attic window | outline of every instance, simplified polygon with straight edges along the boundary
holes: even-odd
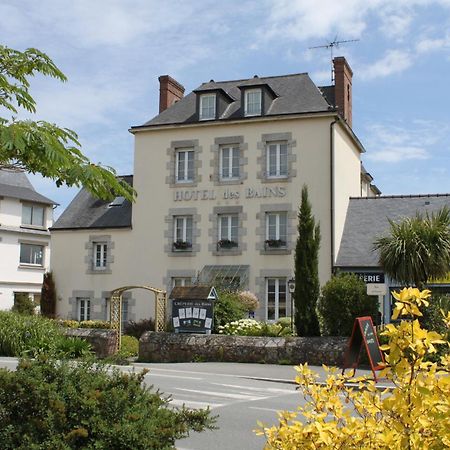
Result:
[[[199,116],[200,120],[204,120],[215,119],[216,115],[216,94],[204,94],[200,96],[200,114]]]
[[[109,207],[123,206],[121,205],[125,202],[125,197],[121,196],[117,196],[109,205]]]
[[[261,115],[262,107],[262,96],[261,89],[250,89],[245,91],[245,116],[252,116]]]

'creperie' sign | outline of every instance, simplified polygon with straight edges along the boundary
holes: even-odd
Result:
[[[385,281],[384,273],[370,272],[354,272],[355,276],[356,275],[367,284],[372,283],[378,283],[383,284]]]

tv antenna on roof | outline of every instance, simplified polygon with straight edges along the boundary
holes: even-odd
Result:
[[[353,42],[358,42],[359,40],[360,39],[342,40],[338,40],[338,36],[336,35],[334,40],[324,45],[318,46],[309,47],[308,50],[315,49],[319,49],[321,48],[330,49],[331,69],[331,83],[335,82],[334,81],[334,76],[333,57],[333,49],[337,47],[338,49],[341,44],[345,44]]]

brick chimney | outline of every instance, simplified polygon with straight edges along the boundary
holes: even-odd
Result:
[[[174,79],[168,75],[163,75],[158,78],[160,83],[160,94],[159,113],[160,113],[167,109],[183,97],[185,89],[183,86]]]
[[[333,59],[334,68],[335,90],[335,103],[341,115],[350,127],[352,127],[352,80],[353,72],[345,58],[346,57],[337,57]]]

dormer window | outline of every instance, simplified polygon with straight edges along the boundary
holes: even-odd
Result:
[[[261,115],[262,107],[262,96],[261,89],[250,89],[245,91],[245,116],[252,116]]]
[[[216,118],[216,94],[204,94],[200,96],[200,112],[199,116],[200,120],[210,120]]]

